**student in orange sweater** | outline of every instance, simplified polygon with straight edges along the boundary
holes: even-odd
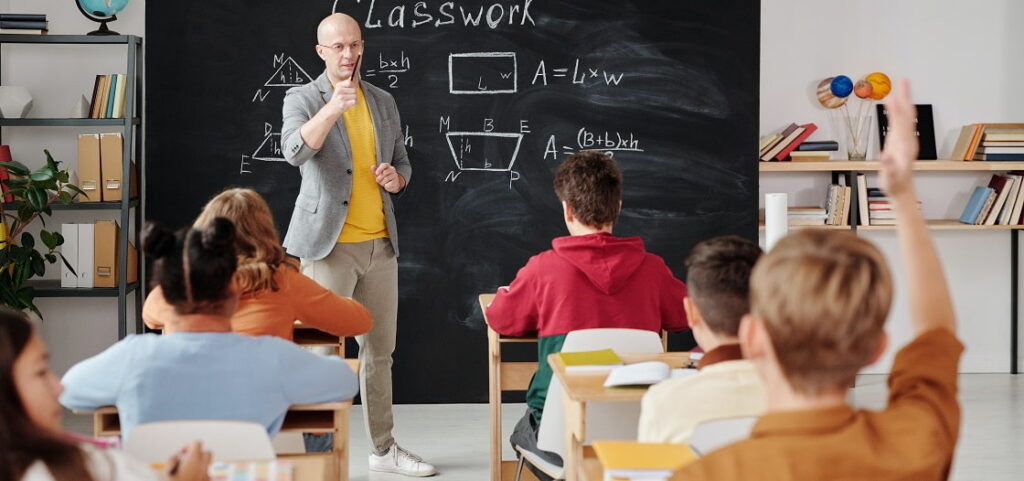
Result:
[[[910,169],[919,149],[914,126],[916,115],[905,79],[887,102],[889,132],[881,159],[880,182],[894,206],[915,339],[897,353],[889,378],[888,407],[880,411],[855,410],[846,404],[846,395],[858,371],[881,356],[888,342],[883,327],[892,299],[892,280],[882,254],[870,243],[850,233],[806,229],[783,239],[756,265],[751,280],[751,314],[743,319],[739,335],[745,356],[756,364],[768,390],[768,411],[755,426],[750,438],[712,453],[682,470],[676,478],[689,481],[711,479],[718,481],[759,479],[784,480],[845,479],[869,480],[947,480],[959,430],[960,412],[957,397],[957,366],[963,347],[956,337],[954,312],[938,257],[918,208]]]
[[[360,303],[349,298],[338,296],[298,271],[298,265],[293,259],[287,258],[279,242],[269,207],[259,194],[249,189],[236,188],[224,191],[210,200],[194,223],[194,227],[206,227],[218,216],[232,220],[238,231],[235,248],[238,253],[238,277],[242,294],[238,309],[232,318],[232,331],[251,336],[270,335],[292,341],[295,321],[300,320],[305,324],[337,336],[353,336],[366,333],[372,325],[370,314]],[[164,297],[160,287],[156,287],[147,298],[143,310],[143,318],[150,329],[165,329],[168,333],[171,326],[165,323],[173,314],[173,308]]]

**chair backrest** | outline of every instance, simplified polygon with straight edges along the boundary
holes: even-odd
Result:
[[[184,445],[197,440],[202,442],[204,449],[212,452],[213,458],[218,461],[275,459],[276,454],[264,426],[254,422],[197,420],[195,421],[165,421],[141,424],[134,427],[124,439],[124,448],[127,453],[139,460],[147,463],[164,462]]]
[[[708,421],[698,424],[694,429],[689,441],[690,449],[698,456],[703,456],[713,451],[730,444],[749,438],[752,429],[758,418],[754,416],[740,417],[726,418]]]
[[[575,352],[602,349],[612,349],[618,353],[658,353],[664,351],[661,336],[657,333],[645,330],[620,328],[599,328],[573,331],[566,335],[561,352]],[[640,411],[640,403],[587,403],[586,423],[588,439],[623,440],[636,440]],[[541,449],[564,456],[565,450],[564,419],[562,405],[563,388],[557,377],[552,377],[545,401],[543,414],[538,432],[537,446]]]

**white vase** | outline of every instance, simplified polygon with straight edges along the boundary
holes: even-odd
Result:
[[[32,106],[33,99],[27,88],[16,86],[0,86],[0,117],[5,118],[24,118],[30,110]]]

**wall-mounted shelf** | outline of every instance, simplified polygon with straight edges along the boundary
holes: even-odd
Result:
[[[819,229],[861,231],[875,231],[896,230],[896,225],[859,225],[859,196],[857,174],[868,172],[878,172],[882,166],[877,160],[855,161],[833,161],[801,162],[788,161],[782,162],[758,162],[760,173],[809,173],[822,172],[829,173],[833,184],[838,183],[841,176],[848,176],[847,185],[852,187],[851,211],[849,221],[852,225],[837,226],[833,225],[789,226],[789,229]],[[978,225],[962,224],[956,219],[927,219],[928,229],[939,230],[980,231],[1006,231],[1010,233],[1010,268],[1011,272],[1010,327],[1010,373],[1018,374],[1018,291],[1019,263],[1018,258],[1019,232],[1024,229],[1024,225]],[[1024,170],[1024,162],[929,160],[913,161],[913,171],[936,172],[1003,172]],[[764,225],[761,221],[759,230],[764,231]]]

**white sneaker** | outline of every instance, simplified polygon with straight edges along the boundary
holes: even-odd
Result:
[[[395,443],[384,455],[369,454],[369,470],[373,471],[395,473],[408,476],[421,477],[426,477],[438,474],[436,468],[418,456],[409,452]]]

